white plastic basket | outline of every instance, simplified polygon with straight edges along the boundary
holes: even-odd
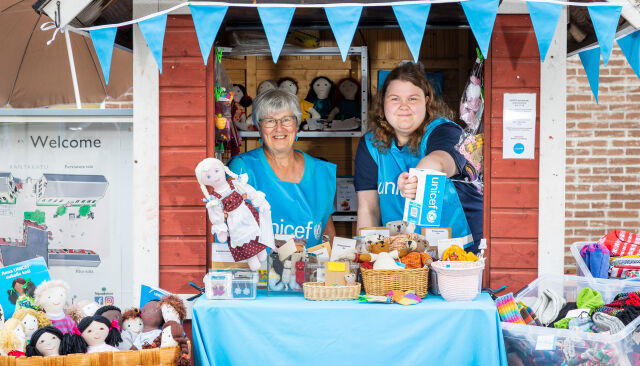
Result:
[[[479,287],[480,275],[484,268],[484,262],[452,261],[438,261],[431,264],[431,268],[438,273],[437,279],[439,290],[443,298],[447,301],[468,301],[474,299],[480,291]]]
[[[588,244],[593,243],[593,241],[589,242],[575,242],[571,245],[570,249],[571,253],[575,260],[576,264],[576,275],[589,278],[593,278],[591,273],[583,259],[580,254],[581,249]]]

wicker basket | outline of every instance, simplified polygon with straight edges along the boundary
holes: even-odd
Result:
[[[452,261],[439,261],[431,264],[431,268],[438,273],[438,288],[443,298],[447,301],[469,301],[476,297],[479,292],[479,287],[480,275],[484,268],[484,262]]]
[[[389,291],[394,290],[408,291],[413,290],[419,297],[423,298],[427,295],[428,275],[429,267],[414,269],[369,269],[361,268],[362,277],[366,295],[387,296]]]
[[[7,356],[0,356],[0,365],[15,366],[91,366],[95,365],[106,366],[121,366],[136,365],[145,366],[174,365],[179,351],[179,347],[168,347],[143,350],[95,353],[87,354],[74,354],[62,356],[38,357],[40,356],[18,358]]]
[[[357,299],[360,294],[362,284],[358,283],[356,285],[344,286],[325,286],[324,282],[304,282],[303,287],[304,297],[309,300],[352,300]]]

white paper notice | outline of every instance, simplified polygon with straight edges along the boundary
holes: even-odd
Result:
[[[535,145],[536,105],[536,93],[505,93],[503,107],[503,159],[534,159]]]
[[[555,336],[551,335],[545,335],[543,336],[541,335],[537,337],[537,340],[535,349],[541,351],[550,351],[555,350]]]
[[[333,242],[331,254],[331,261],[337,261],[341,258],[342,254],[351,252],[355,252],[356,245],[357,241],[352,239],[338,237],[334,237]]]

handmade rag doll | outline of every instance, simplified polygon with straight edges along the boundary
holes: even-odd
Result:
[[[34,295],[36,287],[34,283],[28,278],[26,279],[19,277],[14,279],[12,283],[11,289],[8,290],[9,299],[11,303],[16,305],[15,310],[17,310],[24,307],[28,308],[32,308],[38,310],[38,308],[34,300]]]
[[[136,336],[133,342],[132,350],[142,349],[142,346],[146,343],[151,344],[154,340],[161,332],[160,328],[163,324],[163,319],[161,310],[159,300],[149,300],[142,308],[140,312],[140,317],[142,318],[143,326],[142,332]]]
[[[53,280],[51,281],[44,281],[35,289],[35,301],[38,306],[44,309],[45,313],[50,319],[53,326],[61,330],[64,334],[72,332],[76,324],[71,317],[65,314],[63,310],[65,307],[69,291],[69,287],[65,282],[58,280]]]
[[[298,99],[302,113],[301,120],[303,122],[309,118],[320,119],[320,115],[313,108],[313,103],[303,99]],[[278,88],[281,90],[287,91],[296,96],[298,92],[298,84],[294,79],[287,77],[278,80]]]
[[[64,336],[60,330],[52,326],[45,326],[35,331],[31,337],[29,343],[26,347],[26,357],[37,356],[44,356],[42,357],[64,355],[63,344]]]
[[[118,324],[122,324],[122,314],[121,309],[117,307],[112,305],[106,305],[101,307],[97,310],[96,311],[94,315],[101,315],[108,319],[109,321],[113,321],[113,318],[117,320]]]
[[[150,344],[144,346],[145,349],[160,347],[160,348],[171,347],[180,347],[180,352],[176,360],[176,366],[186,366],[190,365],[189,354],[188,347],[183,327],[177,321],[167,321],[162,328],[161,334]]]
[[[312,110],[319,114],[321,119],[327,119],[333,107],[329,97],[332,93],[334,88],[334,83],[326,77],[322,76],[318,76],[312,80],[307,96],[305,100],[314,104]],[[309,110],[312,115],[314,113]]]
[[[111,352],[120,350],[116,347],[121,341],[120,328],[116,320],[110,321],[102,315],[94,315],[85,318],[79,323],[78,328],[80,335],[74,334],[70,336],[74,338],[74,343],[86,344],[86,353]]]
[[[15,357],[20,357],[25,355],[25,347],[26,343],[25,330],[23,324],[18,319],[12,318],[7,320],[0,332],[0,351],[2,355],[14,356]]]
[[[23,308],[14,312],[12,317],[20,321],[23,325],[25,329],[25,335],[26,339],[30,339],[36,330],[43,327],[51,325],[51,321],[44,312],[28,308]]]
[[[121,350],[130,350],[136,337],[142,332],[143,328],[143,322],[140,316],[140,310],[134,307],[126,310],[122,316],[122,329],[121,334],[123,341],[117,346]]]
[[[238,129],[243,130],[249,130],[255,127],[249,122],[247,122],[247,116],[246,109],[252,104],[252,100],[247,94],[246,89],[243,85],[237,84],[233,84],[232,93],[233,91],[233,100],[231,108],[231,112],[232,120]]]
[[[278,84],[276,81],[272,80],[263,80],[258,86],[256,95],[260,95],[260,94],[269,90],[276,89],[278,88]]]
[[[343,121],[351,119],[359,119],[361,115],[361,108],[357,98],[359,89],[358,81],[352,78],[344,78],[338,82],[337,87],[332,98],[333,100],[334,107],[329,114],[328,121],[337,120]]]
[[[68,315],[76,322],[76,324],[80,322],[84,317],[94,315],[100,307],[100,305],[94,301],[88,300],[80,300],[72,305],[71,309],[68,311]]]
[[[161,310],[162,316],[165,323],[172,320],[182,324],[186,316],[187,311],[183,301],[176,295],[171,294],[162,298],[159,303]]]
[[[264,193],[257,191],[247,183],[248,177],[244,174],[239,176],[230,171],[221,161],[213,158],[207,158],[199,163],[195,170],[196,176],[205,197],[206,206],[212,226],[211,230],[220,242],[227,242],[234,260],[238,262],[246,259],[251,270],[256,271],[260,268],[261,262],[265,261],[267,256],[266,247],[274,247],[273,227],[271,221],[270,204],[266,201]],[[209,195],[206,185],[213,186],[213,194]]]

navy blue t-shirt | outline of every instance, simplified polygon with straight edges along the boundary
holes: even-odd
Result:
[[[450,177],[454,184],[474,239],[477,245],[483,234],[483,196],[473,184],[462,182],[471,179],[466,168],[469,163],[465,157],[456,150],[455,146],[459,143],[463,130],[458,125],[451,123],[446,123],[435,128],[428,138],[425,156],[434,151],[439,150],[445,151],[451,155],[455,162],[459,172],[458,174]],[[367,148],[364,137],[360,141],[357,149],[355,161],[355,191],[378,190],[378,167]]]

